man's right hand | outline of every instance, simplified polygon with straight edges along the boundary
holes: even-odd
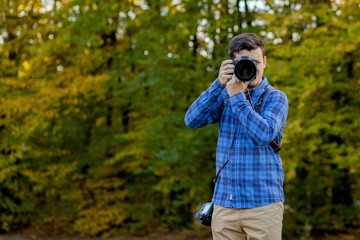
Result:
[[[221,85],[225,87],[227,83],[231,78],[234,72],[234,66],[231,59],[227,60],[224,60],[221,65],[219,72],[218,78]]]

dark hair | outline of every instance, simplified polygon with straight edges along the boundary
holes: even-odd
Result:
[[[240,51],[241,50],[247,50],[249,51],[257,49],[259,46],[261,49],[264,57],[265,55],[265,49],[264,45],[262,41],[256,34],[252,33],[243,33],[236,36],[230,41],[229,46],[229,54],[231,59],[235,59],[235,53]]]

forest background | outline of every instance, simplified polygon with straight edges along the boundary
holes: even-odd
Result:
[[[124,234],[149,234],[160,229],[175,230],[193,226],[195,213],[202,203],[211,199],[214,172],[217,124],[196,130],[186,128],[183,118],[189,106],[216,79],[221,62],[228,57],[228,44],[231,38],[242,32],[254,32],[264,40],[268,62],[265,74],[271,84],[287,94],[290,108],[287,125],[284,131],[282,157],[285,175],[286,208],[284,218],[284,236],[307,239],[316,234],[335,232],[356,232],[360,224],[360,117],[360,13],[360,0],[267,0],[131,0],[127,1],[111,0],[1,0],[0,6],[0,232],[8,232],[31,226],[59,229],[70,234],[86,236],[114,236]]]

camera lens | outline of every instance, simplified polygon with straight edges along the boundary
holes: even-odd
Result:
[[[233,63],[235,66],[234,72],[236,77],[240,80],[246,82],[244,81],[249,81],[255,79],[256,77],[256,64],[247,57],[242,57],[241,59],[233,62]]]

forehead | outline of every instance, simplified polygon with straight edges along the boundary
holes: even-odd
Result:
[[[234,53],[235,59],[235,60],[239,59],[244,56],[246,56],[250,58],[250,59],[254,59],[261,60],[263,58],[262,51],[260,47],[257,47],[259,48],[249,51],[244,49]]]

